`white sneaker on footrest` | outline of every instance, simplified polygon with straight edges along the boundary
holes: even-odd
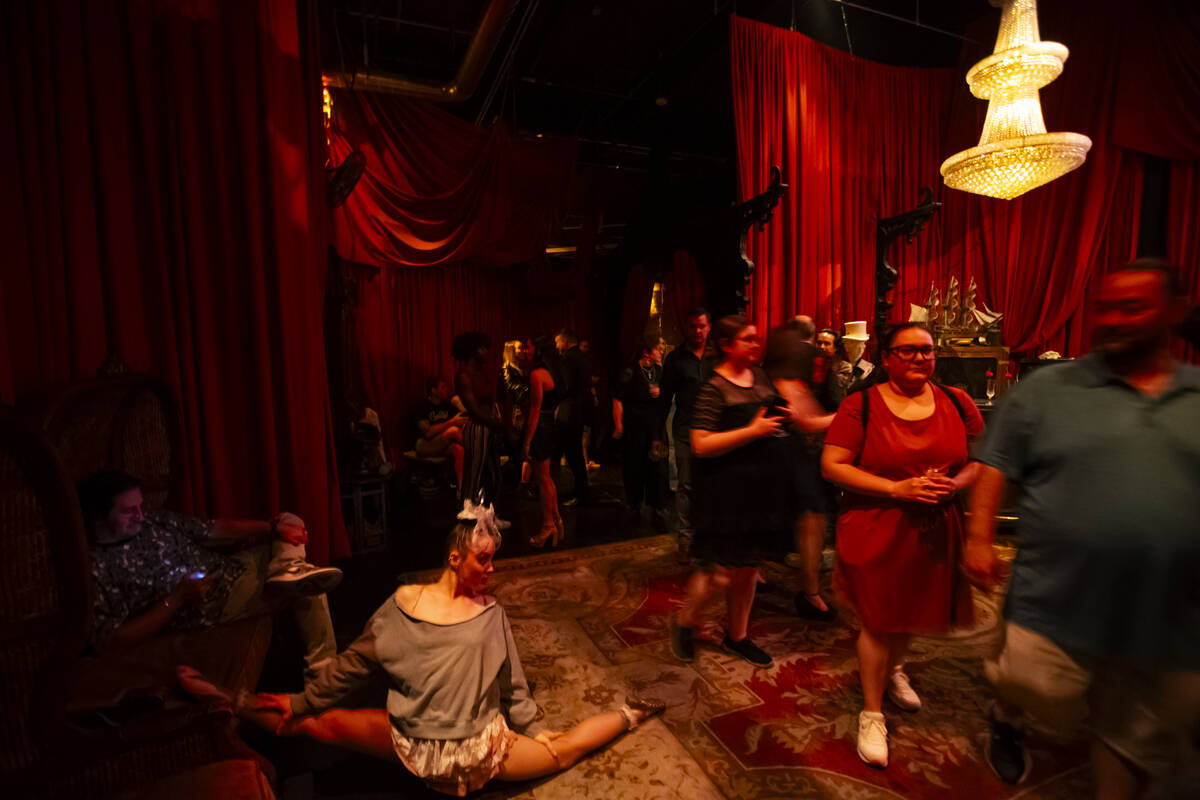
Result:
[[[889,677],[886,689],[886,694],[896,706],[905,711],[917,711],[923,706],[920,698],[911,686],[909,679],[902,666],[895,667]]]
[[[285,569],[268,577],[266,586],[273,590],[307,596],[323,594],[333,589],[341,582],[343,574],[340,569],[332,567],[318,567],[306,562],[297,562],[290,565]]]

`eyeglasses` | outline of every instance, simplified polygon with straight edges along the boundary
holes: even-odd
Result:
[[[914,360],[919,353],[922,358],[928,359],[933,357],[935,352],[935,347],[931,345],[918,346],[912,345],[902,345],[887,349],[889,352],[904,360]]]

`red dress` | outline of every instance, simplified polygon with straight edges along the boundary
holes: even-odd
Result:
[[[837,530],[838,567],[835,580],[839,595],[857,610],[866,628],[873,633],[941,633],[952,627],[969,625],[973,617],[970,587],[958,568],[963,536],[963,514],[958,499],[936,506],[860,495],[847,491]],[[857,467],[893,481],[923,475],[927,467],[945,469],[951,478],[968,463],[968,442],[983,430],[983,421],[973,401],[964,392],[952,388],[963,407],[966,424],[945,392],[934,388],[935,411],[928,419],[904,420],[892,413],[876,387],[871,388],[865,442],[862,420],[862,392],[849,396],[841,405],[825,439],[826,445],[840,446],[859,454]]]

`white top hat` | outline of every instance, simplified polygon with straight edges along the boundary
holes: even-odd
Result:
[[[870,337],[866,330],[867,321],[852,321],[844,323],[845,332],[842,337],[844,340],[868,342]]]

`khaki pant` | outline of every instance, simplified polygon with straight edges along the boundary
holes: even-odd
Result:
[[[275,598],[264,595],[267,579],[277,568],[293,560],[304,560],[305,548],[276,541],[271,545],[261,545],[241,550],[231,555],[243,566],[242,572],[231,586],[222,611],[221,622],[227,622],[258,614],[288,611],[294,619],[305,646],[306,680],[311,679],[324,663],[337,654],[336,642],[326,596]]]
[[[1020,708],[1032,718],[1058,735],[1071,736],[1089,730],[1110,748],[1151,774],[1162,774],[1180,759],[1186,735],[1200,717],[1200,676],[1195,673],[1146,674],[1077,654],[1071,655],[1045,636],[1012,623],[1006,623],[1004,646],[995,659],[984,661],[985,673],[1002,703]]]

